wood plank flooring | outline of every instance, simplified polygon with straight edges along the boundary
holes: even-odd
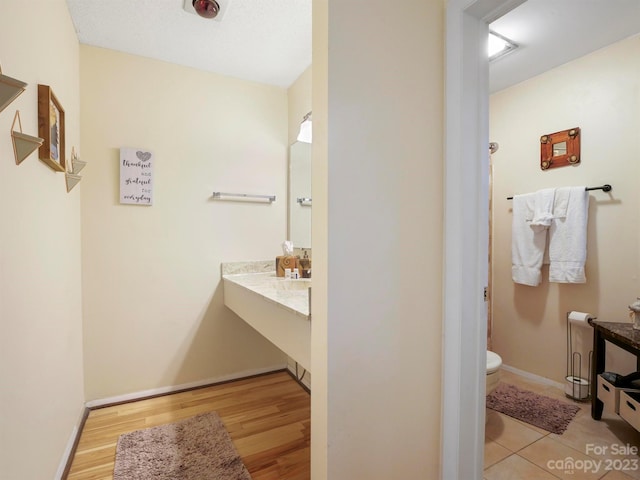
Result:
[[[100,409],[92,410],[86,420],[67,480],[113,480],[113,473],[116,445],[119,435],[128,432],[172,422],[205,412],[216,411],[223,421],[253,480],[310,480],[310,395],[285,371],[213,386]]]

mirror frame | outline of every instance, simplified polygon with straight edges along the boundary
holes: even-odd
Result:
[[[571,165],[576,165],[580,163],[580,128],[576,127],[571,129],[544,135],[540,139],[541,146],[540,167],[543,170]],[[566,143],[566,153],[561,155],[554,156],[553,144]]]

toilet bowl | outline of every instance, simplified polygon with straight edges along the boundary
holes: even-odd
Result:
[[[486,393],[487,395],[493,391],[497,386],[499,382],[500,368],[502,364],[502,360],[500,356],[494,352],[490,351],[487,351],[487,356],[486,375]]]

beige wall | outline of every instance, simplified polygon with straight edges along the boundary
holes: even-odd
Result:
[[[639,295],[640,211],[640,160],[640,37],[635,37],[596,52],[520,84],[492,95],[490,102],[491,122],[491,140],[499,143],[500,149],[493,157],[494,230],[493,235],[493,346],[507,365],[560,382],[564,379],[566,367],[566,312],[573,310],[590,312],[607,321],[627,321],[629,304]],[[543,283],[537,287],[515,285],[511,279],[511,204],[505,197],[542,188],[578,185],[597,186],[606,183],[613,185],[611,195],[598,191],[590,192],[590,198],[586,274],[586,285],[548,283],[548,267],[543,267]],[[581,165],[541,171],[539,167],[540,136],[573,127],[581,127]],[[633,371],[634,365],[626,351],[614,357],[609,356],[607,370]],[[583,334],[583,354],[590,349],[591,328],[577,334],[577,342]]]
[[[328,1],[312,1],[312,83],[313,135],[315,142],[312,146],[312,193],[314,200],[312,219],[312,244],[314,251],[319,253],[313,259],[312,269],[311,328],[311,369],[313,373],[311,403],[311,480],[328,480],[328,447],[329,443],[328,422],[329,409],[328,398],[328,276],[328,144]]]
[[[0,113],[0,271],[0,468],[0,479],[38,480],[53,478],[83,409],[80,238],[80,194],[83,182],[67,194],[63,173],[56,173],[39,160],[36,151],[19,165],[15,164],[10,132],[16,110],[20,110],[23,132],[37,137],[37,84],[42,83],[52,87],[66,112],[66,155],[70,154],[72,146],[79,146],[79,126],[78,41],[64,0],[35,0],[27,9],[22,1],[2,1],[0,17],[0,58],[2,73],[29,83],[26,91]]]
[[[312,339],[312,479],[340,479],[439,478],[441,383],[443,136],[443,38],[444,4],[439,1],[402,2],[389,9],[386,2],[348,2],[333,0],[314,3],[313,110],[314,114],[313,185],[314,210],[313,225],[314,273]]]
[[[287,90],[243,81],[94,47],[81,46],[82,137],[83,157],[89,161],[83,181],[82,212],[84,331],[86,394],[88,400],[238,374],[286,364],[286,357],[223,305],[220,262],[276,258],[286,234]],[[155,154],[153,207],[119,205],[119,147],[146,148]],[[277,201],[271,205],[211,200],[212,191],[277,195]]]

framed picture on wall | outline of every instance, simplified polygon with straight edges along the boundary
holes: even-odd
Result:
[[[38,84],[38,135],[45,140],[39,150],[39,158],[51,168],[55,171],[66,172],[65,151],[65,113],[60,103],[49,86]]]

